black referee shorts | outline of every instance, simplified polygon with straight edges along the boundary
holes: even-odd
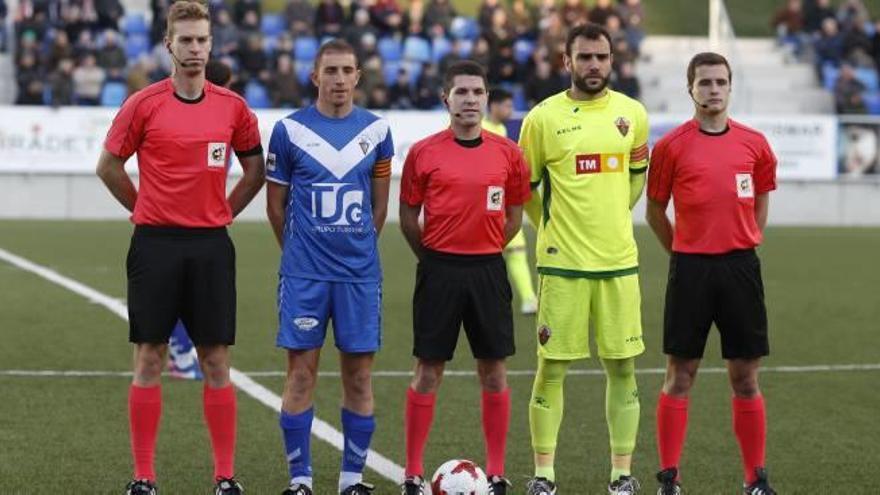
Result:
[[[460,331],[463,324],[474,358],[479,359],[502,359],[514,354],[515,350],[512,312],[511,308],[512,292],[508,281],[505,264],[502,255],[458,255],[427,251],[418,265],[413,302],[414,342],[413,355],[419,358],[433,360],[452,360]]]
[[[167,343],[177,320],[182,320],[194,345],[233,345],[235,340],[236,304],[235,273],[235,250],[225,228],[189,228],[141,226],[135,228],[127,258],[128,290],[128,301],[130,325],[130,341],[134,343]]]
[[[664,324],[664,353],[678,357],[693,359],[702,358],[709,330],[714,322],[720,333],[723,359],[755,358],[767,355],[769,351],[767,319],[759,260],[753,248],[717,255],[673,253],[671,257],[666,297]]]

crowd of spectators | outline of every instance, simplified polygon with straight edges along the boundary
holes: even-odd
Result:
[[[880,21],[872,21],[868,10],[862,0],[843,0],[833,4],[831,0],[786,0],[774,16],[771,23],[777,33],[780,43],[791,47],[793,54],[800,59],[813,61],[820,83],[834,94],[837,113],[867,113],[880,114],[880,85],[878,75],[880,68]]]
[[[640,92],[635,67],[644,33],[641,0],[481,0],[476,17],[461,16],[448,0],[287,0],[282,12],[265,12],[259,0],[208,0],[213,22],[213,57],[232,68],[231,88],[245,96],[254,107],[302,107],[315,97],[315,88],[307,80],[319,43],[330,37],[343,37],[357,49],[363,75],[356,94],[356,103],[374,109],[434,109],[440,106],[441,74],[450,63],[468,57],[486,66],[491,84],[511,90],[521,111],[569,85],[562,58],[567,30],[586,21],[603,24],[612,36],[615,54],[612,87],[637,98]],[[127,95],[168,75],[172,65],[162,41],[167,11],[172,0],[150,0],[150,12],[125,14],[119,0],[21,0],[13,14],[18,104],[83,105],[118,105]],[[6,1],[0,0],[1,15]]]

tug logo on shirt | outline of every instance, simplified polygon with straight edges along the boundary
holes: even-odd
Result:
[[[586,174],[607,173],[622,172],[624,168],[624,155],[619,153],[608,154],[603,153],[601,154],[588,154],[576,155],[575,160],[575,173],[578,175]]]
[[[226,143],[220,142],[211,142],[208,146],[207,162],[209,167],[225,167],[226,163]]]
[[[503,209],[504,197],[504,191],[503,187],[495,186],[489,186],[487,190],[487,211],[500,211]]]
[[[739,198],[754,198],[754,190],[753,186],[752,175],[748,173],[741,173],[736,175],[736,184],[737,194]]]
[[[356,188],[356,184],[346,183],[317,183],[312,185],[312,215],[326,225],[341,226],[359,226],[362,222],[364,192]]]

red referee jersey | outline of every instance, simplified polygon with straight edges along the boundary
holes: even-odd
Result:
[[[452,130],[448,129],[417,142],[409,151],[403,169],[400,200],[412,206],[424,205],[424,228],[422,243],[427,249],[454,254],[489,254],[500,253],[504,246],[505,206],[510,205],[522,205],[530,198],[529,172],[520,149],[513,141],[485,131],[481,134],[482,141],[478,146],[468,147],[456,141]]]
[[[137,92],[126,100],[109,129],[104,146],[107,151],[123,159],[137,153],[140,182],[132,222],[139,225],[198,227],[212,227],[225,226],[232,222],[232,214],[226,198],[226,179],[232,151],[243,157],[262,152],[257,120],[243,99],[231,91],[206,82],[202,97],[192,101],[183,100],[175,94],[171,79],[165,79]]]
[[[728,119],[728,128],[724,133],[712,134],[701,131],[697,120],[691,120],[671,131],[655,145],[651,158],[648,182],[648,198],[665,205],[673,197],[675,211],[673,251],[687,253],[718,254],[740,249],[752,248],[760,244],[762,236],[755,219],[755,196],[776,189],[776,159],[765,137],[760,132]]]

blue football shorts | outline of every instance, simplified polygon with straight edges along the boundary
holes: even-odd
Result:
[[[279,329],[276,340],[277,347],[298,350],[316,349],[323,346],[328,324],[332,322],[335,344],[340,351],[348,353],[365,353],[378,351],[381,345],[381,282],[333,282],[281,275],[278,288]]]

